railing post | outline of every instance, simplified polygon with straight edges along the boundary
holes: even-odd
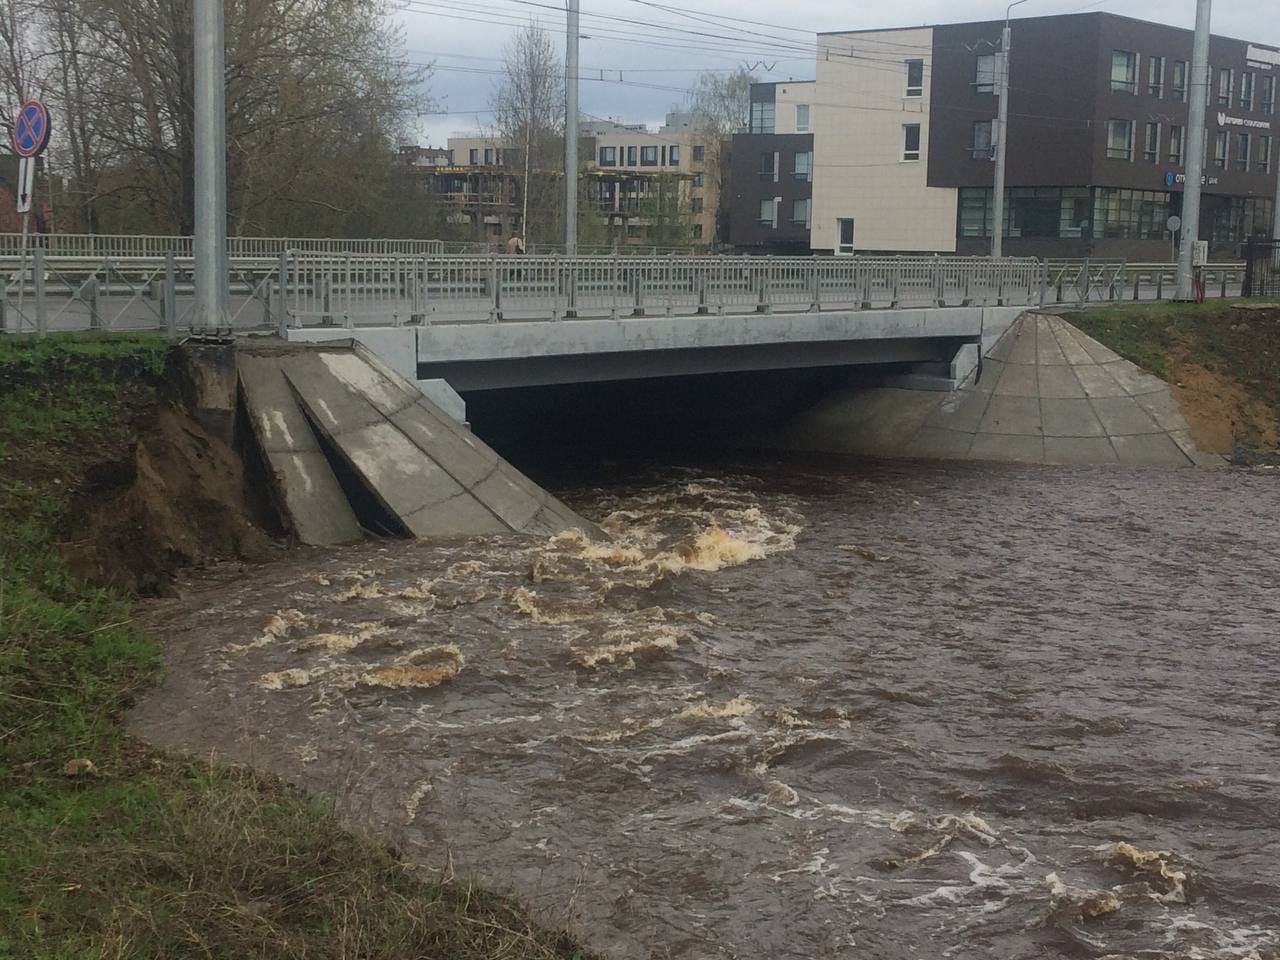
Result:
[[[1219,271],[1221,279],[1221,284],[1220,297],[1224,300],[1227,296],[1227,270],[1224,268]]]
[[[863,258],[856,255],[853,258],[853,267],[856,277],[860,277],[860,289],[861,309],[871,309],[872,305],[871,294],[871,272]]]
[[[697,307],[696,314],[703,315],[709,314],[707,292],[707,270],[705,266],[701,268],[695,265],[694,269],[696,270],[695,279],[697,295]]]
[[[1040,260],[1039,281],[1039,305],[1042,307],[1046,305],[1048,293],[1048,260]]]
[[[500,322],[502,318],[501,287],[501,280],[497,256],[490,255],[489,260],[489,279],[491,304],[490,317],[490,322]]]
[[[638,266],[632,270],[633,298],[633,308],[632,315],[638,317],[643,317],[645,312],[643,268]],[[640,264],[644,263],[641,259]]]
[[[1090,258],[1086,257],[1083,262],[1082,271],[1082,275],[1084,279],[1084,286],[1081,301],[1085,303],[1089,302],[1092,284]]]
[[[769,313],[771,309],[769,282],[772,269],[772,255],[765,258],[765,265],[758,278],[758,299],[756,313]]]
[[[568,319],[574,319],[578,317],[577,304],[578,276],[579,261],[577,257],[565,259],[565,284],[566,306],[564,317]]]
[[[1163,268],[1162,268],[1157,271],[1156,295],[1156,302],[1163,300],[1163,287],[1165,272]]]
[[[940,308],[945,307],[946,303],[945,277],[943,269],[941,256],[935,254],[934,261],[934,280],[936,305]]]
[[[415,325],[422,322],[422,297],[423,289],[421,281],[425,279],[426,270],[425,263],[426,259],[424,255],[420,260],[412,260],[413,266],[410,272],[412,277],[411,284],[411,300],[410,323]],[[418,267],[419,262],[423,265],[420,271]]]
[[[321,314],[321,325],[328,326],[333,325],[332,305],[333,293],[333,273],[331,268],[325,270],[320,278]]]
[[[0,334],[8,333],[8,281],[2,276],[0,276]],[[21,318],[19,318],[18,325],[18,330],[14,332],[20,332],[21,324]]]
[[[89,313],[89,330],[100,330],[102,326],[99,310],[99,286],[96,274],[84,281],[79,290],[79,299],[87,305]]]
[[[43,245],[36,245],[33,251],[33,274],[37,335],[44,337],[48,332],[48,317],[45,284],[45,253]],[[25,277],[21,277],[19,281],[25,283]]]
[[[890,308],[898,308],[900,301],[901,268],[901,256],[899,255],[894,258],[892,273],[891,301]]]
[[[177,327],[176,286],[176,258],[171,248],[166,254],[165,261],[165,273],[162,296],[162,312],[167,336],[171,338],[176,337]]]
[[[344,297],[343,326],[351,330],[354,326],[354,321],[352,315],[352,308],[353,290],[351,274],[352,259],[350,253],[344,256],[344,271],[343,275],[344,285]]]
[[[817,312],[821,310],[821,279],[819,263],[815,260],[810,262],[809,266],[810,308],[810,312]]]
[[[287,339],[288,317],[287,297],[288,293],[288,250],[282,250],[279,255],[277,280],[279,291],[276,303],[276,315],[275,320],[279,334],[282,339]]]

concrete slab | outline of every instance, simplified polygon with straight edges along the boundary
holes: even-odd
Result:
[[[1188,426],[1177,402],[1167,389],[1162,391],[1139,395],[1134,398],[1138,403],[1153,419],[1161,429],[1171,432],[1184,432],[1188,430]]]
[[[980,426],[980,434],[1015,435],[1040,436],[1042,432],[1040,414],[1040,401],[1035,398],[1009,397],[993,396]]]
[[[275,475],[276,495],[296,536],[304,544],[324,546],[357,541],[362,538],[362,531],[352,509],[282,371],[277,355],[257,355],[243,349],[236,354],[241,393],[251,426],[261,450]]]
[[[907,456],[928,459],[962,459],[967,458],[975,437],[973,433],[930,427],[925,427],[919,431],[907,446],[905,452]]]
[[[1167,393],[1168,385],[1161,379],[1142,370],[1129,361],[1122,360],[1105,365],[1105,369],[1130,396],[1135,396],[1156,393]]]
[[[981,364],[980,375],[975,371],[975,380],[970,381],[970,386],[979,391],[990,394],[995,390],[1006,368],[1006,364],[1001,361],[985,358]]]
[[[988,406],[990,395],[977,391],[963,391],[941,404],[928,423],[928,427],[973,434],[979,429]]]
[[[1055,398],[1060,399],[1085,398],[1087,395],[1071,366],[1064,364],[1060,366],[1040,366],[1038,378],[1039,396],[1043,399]]]
[[[1115,436],[1112,440],[1121,463],[1131,465],[1156,466],[1190,466],[1193,462],[1166,433],[1138,436]]]
[[[1041,420],[1045,437],[1073,438],[1106,437],[1106,432],[1103,425],[1095,414],[1090,401],[1086,399],[1041,399]]]
[[[1094,411],[1110,436],[1129,436],[1162,433],[1161,429],[1152,417],[1131,396],[1120,398],[1106,398],[1091,400]]]
[[[1104,366],[1093,364],[1075,365],[1071,369],[1081,384],[1087,396],[1093,398],[1127,397],[1128,393],[1110,374]]]
[[[416,536],[431,537],[517,532],[545,535],[575,528],[596,534],[595,528],[532,483],[386,364],[359,346],[345,350],[313,349],[282,360],[283,373],[312,423],[329,441],[379,501]]]
[[[1104,437],[1046,437],[1044,441],[1046,463],[1070,465],[1075,464],[1093,464],[1118,463],[1119,459],[1115,449],[1110,440]]]
[[[976,437],[968,455],[968,459],[1034,463],[1044,463],[1044,441],[1041,437],[1019,436],[1005,436],[986,434],[981,434]]]
[[[1080,344],[1096,363],[1102,364],[1111,363],[1121,359],[1116,353],[1075,328],[1072,333]]]
[[[986,355],[988,359],[1004,362],[1008,362],[1015,342],[1024,320],[1020,319],[1015,321],[1005,333],[999,339]]]
[[[1093,357],[1089,354],[1075,337],[1072,329],[1065,322],[1055,318],[1050,318],[1052,331],[1059,346],[1068,362],[1073,365],[1090,364],[1094,362]]]
[[[1024,318],[1012,332],[1017,334],[1009,352],[1008,362],[1033,365],[1037,359],[1037,331],[1035,323],[1028,322],[1028,318]]]
[[[1037,317],[1037,362],[1041,367],[1066,365],[1068,361],[1058,343],[1048,317]]]
[[[1006,366],[999,383],[994,390],[995,395],[1000,396],[1025,397],[1035,397],[1039,395],[1037,373],[1037,368],[1033,365],[1011,363]]]

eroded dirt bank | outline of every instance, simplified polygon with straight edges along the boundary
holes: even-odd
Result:
[[[167,681],[134,715],[135,730],[159,742],[251,762],[339,800],[345,815],[388,832],[420,861],[451,876],[474,872],[515,890],[549,919],[573,918],[612,957],[961,957],[1128,956],[1182,958],[1275,957],[1280,946],[1280,894],[1273,867],[1279,695],[1269,677],[1280,541],[1258,511],[1278,498],[1268,473],[995,467],[976,464],[847,466],[794,462],[685,468],[621,465],[607,488],[564,491],[571,504],[615,533],[616,543],[492,539],[370,545],[298,557],[259,571],[251,582],[234,573],[184,585],[182,599],[157,602],[147,623],[169,643]]]

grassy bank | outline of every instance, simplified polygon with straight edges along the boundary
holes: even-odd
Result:
[[[1071,323],[1123,356],[1170,383],[1201,449],[1227,454],[1236,446],[1257,450],[1277,449],[1277,420],[1280,416],[1280,306],[1270,309],[1241,309],[1245,301],[1211,301],[1201,304],[1145,303],[1095,308],[1063,314]]]
[[[18,957],[435,958],[571,958],[583,956],[568,936],[540,929],[513,902],[464,884],[430,884],[403,866],[392,851],[341,826],[322,802],[247,772],[156,754],[125,735],[120,724],[123,710],[159,669],[159,647],[132,627],[127,599],[75,581],[62,562],[57,545],[74,529],[73,503],[95,464],[127,455],[159,389],[168,345],[156,338],[54,338],[37,342],[0,338],[0,958]]]

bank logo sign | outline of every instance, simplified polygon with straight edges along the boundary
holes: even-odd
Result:
[[[1237,126],[1269,130],[1271,127],[1271,123],[1266,121],[1235,117],[1228,116],[1224,113],[1218,112],[1218,126]]]

